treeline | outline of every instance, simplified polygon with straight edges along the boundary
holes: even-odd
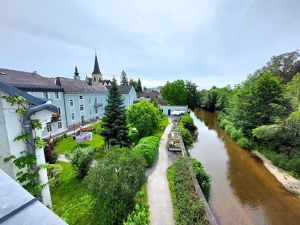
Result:
[[[260,151],[264,154],[276,165],[290,172],[294,175],[300,177],[300,67],[299,52],[295,51],[272,57],[270,61],[262,68],[249,75],[246,80],[232,89],[229,86],[221,88],[213,87],[208,90],[197,91],[197,86],[192,84],[193,88],[189,87],[190,82],[178,81],[171,83],[167,83],[162,89],[162,95],[169,102],[173,104],[179,103],[178,100],[183,99],[180,103],[189,105],[190,108],[200,107],[210,111],[218,111],[219,115],[220,125],[238,144],[247,149],[255,149]],[[171,98],[168,95],[170,87],[179,88],[176,84],[181,83],[180,89],[176,91],[176,95]],[[182,90],[183,82],[185,91]]]

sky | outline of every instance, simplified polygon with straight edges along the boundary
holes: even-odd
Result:
[[[172,81],[177,79],[190,80],[198,85],[199,89],[208,88],[214,85],[219,87],[238,84],[246,78],[248,74],[264,66],[272,56],[299,49],[300,45],[300,0],[294,0],[131,0],[50,0],[46,1],[36,0],[0,0],[0,67],[31,72],[36,71],[42,75],[50,77],[61,76],[72,77],[76,64],[82,79],[93,72],[95,48],[97,51],[100,69],[105,79],[119,78],[122,70],[126,72],[128,77],[134,79],[141,78],[143,86],[152,87],[162,85],[167,81]]]

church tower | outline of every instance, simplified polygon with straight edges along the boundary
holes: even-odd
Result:
[[[97,56],[97,54],[95,51],[95,58],[94,69],[92,75],[92,81],[93,83],[102,81],[103,78],[101,73],[99,67]]]
[[[74,76],[73,76],[75,80],[80,80],[80,78],[77,66],[75,66],[75,69]]]

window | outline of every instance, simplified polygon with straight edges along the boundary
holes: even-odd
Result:
[[[91,103],[91,99],[89,97],[89,103]]]
[[[43,94],[44,98],[48,99],[48,92],[47,91],[43,91]]]
[[[58,106],[57,108],[58,110],[58,114],[61,115],[61,110]]]
[[[95,104],[97,104],[97,98],[95,98],[94,101]]]
[[[58,129],[61,129],[62,127],[62,122],[60,121],[58,121],[57,125]]]
[[[73,99],[70,99],[69,102],[71,107],[73,107],[74,106]]]
[[[84,109],[84,107],[81,103],[80,107],[80,111],[83,111]]]
[[[57,92],[54,92],[54,95],[55,99],[59,99],[59,92],[55,91]]]
[[[83,97],[84,96],[79,96],[79,100],[80,98],[82,101]]]
[[[71,115],[71,119],[74,120],[75,120],[75,114],[73,112]]]
[[[98,109],[99,108],[95,107],[95,113],[98,113]]]
[[[48,123],[46,127],[48,133],[52,132],[52,127],[50,123]]]

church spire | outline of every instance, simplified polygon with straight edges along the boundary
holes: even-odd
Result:
[[[75,66],[74,79],[80,80],[80,78],[77,66]]]
[[[97,56],[97,52],[95,52],[95,57],[94,70],[92,74],[101,74],[99,67]]]

